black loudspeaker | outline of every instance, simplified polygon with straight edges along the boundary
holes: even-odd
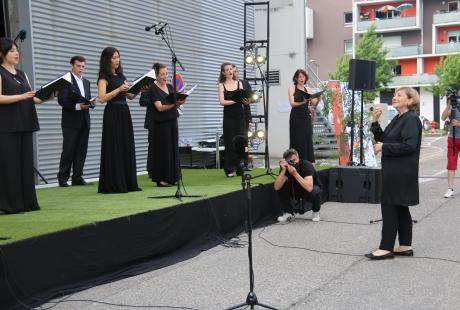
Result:
[[[329,172],[329,201],[349,203],[380,203],[381,191],[381,169],[365,167],[351,167],[346,166],[342,167],[331,168]]]
[[[348,89],[355,90],[375,90],[375,85],[376,63],[375,61],[356,59],[351,59],[349,63]]]

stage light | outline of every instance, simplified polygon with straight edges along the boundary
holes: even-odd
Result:
[[[248,138],[252,138],[254,136],[254,132],[250,130],[248,130],[247,134]]]
[[[265,132],[262,130],[258,130],[256,133],[257,138],[262,139],[264,139],[265,135]]]
[[[258,102],[260,100],[260,96],[256,93],[253,93],[252,96],[252,101],[254,102]]]
[[[254,56],[252,55],[250,55],[246,57],[245,62],[248,64],[253,64],[255,59],[254,60]]]
[[[256,57],[256,61],[258,64],[262,64],[265,63],[266,59],[266,57],[262,55],[257,55]]]

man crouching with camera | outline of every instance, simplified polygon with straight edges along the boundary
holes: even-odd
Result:
[[[295,149],[288,149],[283,153],[283,158],[280,162],[280,173],[276,178],[274,184],[274,188],[277,192],[280,199],[283,210],[279,212],[278,222],[285,222],[291,220],[296,213],[301,215],[310,210],[309,206],[311,203],[311,208],[313,212],[311,220],[316,222],[320,221],[321,193],[321,184],[318,176],[313,166],[309,161],[300,159],[298,153]]]

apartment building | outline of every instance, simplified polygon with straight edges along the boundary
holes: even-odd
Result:
[[[336,46],[330,48],[324,44],[324,38],[316,40],[320,33],[316,31],[308,43],[308,56],[311,64],[312,57],[319,66],[319,74],[322,79],[327,79],[327,73],[335,68],[330,69],[336,58],[340,57],[347,52],[352,53],[360,38],[372,24],[376,24],[376,32],[383,36],[385,47],[389,49],[388,60],[394,60],[398,64],[395,69],[393,81],[388,86],[390,91],[381,92],[379,102],[390,103],[394,89],[400,86],[410,86],[419,90],[421,97],[420,114],[428,118],[440,122],[440,115],[446,104],[446,99],[435,96],[426,89],[436,81],[435,69],[443,57],[453,53],[460,53],[460,1],[418,0],[405,1],[401,0],[347,0],[340,4],[333,1],[310,1],[307,5],[313,10],[314,27],[319,23],[323,23],[322,27],[327,27],[324,19],[328,12],[334,10],[333,14],[327,21],[329,30],[327,42],[335,41]],[[343,47],[342,52],[337,48],[343,41]],[[331,55],[334,50],[335,56]],[[351,32],[349,38],[346,36]]]

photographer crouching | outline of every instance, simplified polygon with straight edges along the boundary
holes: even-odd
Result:
[[[283,158],[280,162],[280,172],[274,182],[274,188],[277,192],[280,199],[283,210],[279,210],[278,222],[285,222],[292,219],[295,213],[301,215],[310,210],[309,205],[311,202],[311,208],[313,212],[311,220],[316,222],[320,221],[321,193],[321,183],[312,163],[306,160],[300,160],[298,153],[295,149],[288,149],[283,153]]]
[[[452,90],[448,96],[447,104],[442,114],[441,118],[444,122],[449,118],[449,131],[448,138],[447,159],[448,181],[448,189],[444,196],[446,198],[454,198],[454,183],[455,173],[457,169],[457,165],[459,152],[460,148],[460,110],[459,106],[460,96],[460,90],[457,92],[453,91]]]

